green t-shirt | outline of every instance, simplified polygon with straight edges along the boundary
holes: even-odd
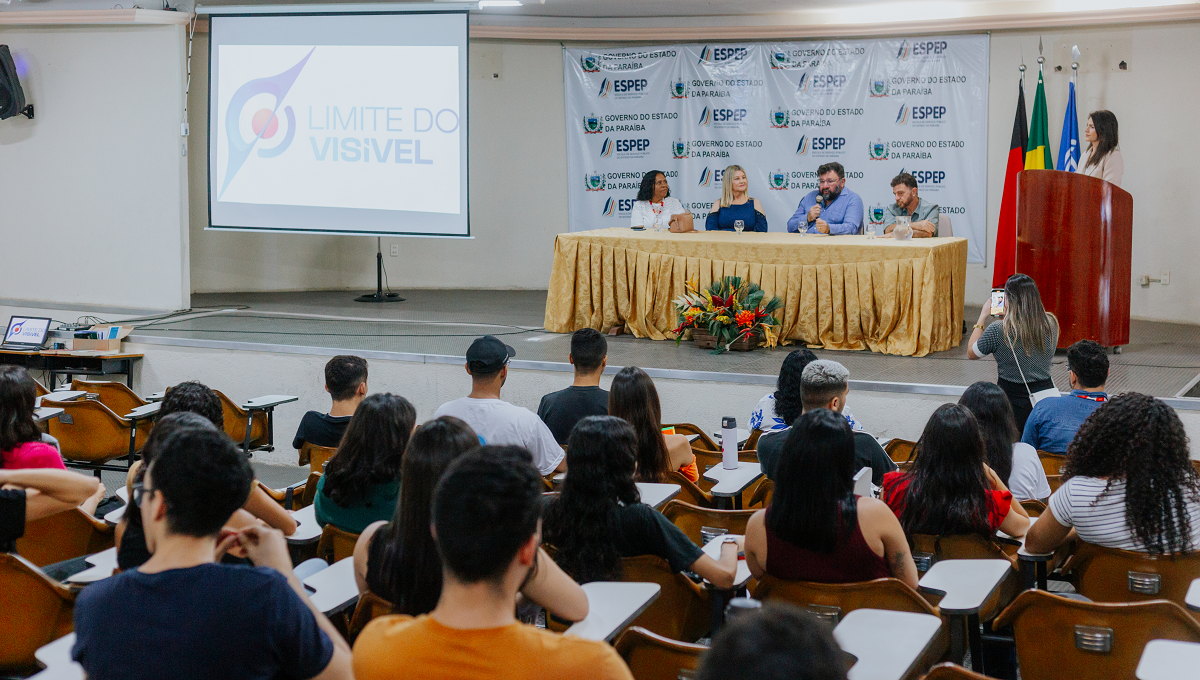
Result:
[[[318,483],[314,504],[317,522],[322,525],[331,524],[344,531],[357,534],[361,533],[367,526],[376,521],[388,521],[392,518],[399,495],[399,480],[372,486],[368,495],[360,501],[347,508],[337,504],[324,492],[327,476],[322,476]]]

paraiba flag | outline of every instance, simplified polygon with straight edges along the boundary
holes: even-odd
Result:
[[[1075,99],[1075,84],[1073,79],[1069,84],[1069,95],[1063,124],[1058,157],[1058,166],[1062,171],[1077,172],[1080,158],[1080,144]]]
[[[1048,119],[1043,77],[1040,69],[1025,158],[1025,169],[1054,169],[1054,161],[1049,149],[1048,130]]]

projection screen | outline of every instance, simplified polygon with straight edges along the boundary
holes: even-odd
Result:
[[[462,11],[412,13],[408,11],[347,12],[262,6],[253,8],[202,8],[210,15],[208,187],[209,229],[275,232],[468,237],[467,108],[467,13]]]

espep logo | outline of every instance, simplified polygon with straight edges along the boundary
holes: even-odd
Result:
[[[611,138],[605,138],[601,146],[600,157],[609,157],[612,155],[614,148]]]
[[[897,61],[906,61],[911,57],[921,60],[941,59],[949,50],[949,42],[944,40],[918,40],[910,43],[906,38],[901,44],[896,55]]]
[[[712,122],[712,113],[710,109],[706,106],[703,110],[697,124],[700,126],[710,126]]]
[[[598,98],[607,98],[612,88],[612,84],[610,80],[604,77],[600,86],[598,94]]]
[[[910,47],[908,41],[904,40],[900,46],[896,56],[897,60],[904,61],[908,59],[910,52]]]
[[[808,135],[802,135],[796,149],[795,155],[799,156],[803,156],[808,154],[810,146]]]
[[[732,60],[742,60],[747,57],[748,51],[746,47],[712,47],[707,45],[702,48],[698,64],[717,63]]]
[[[282,73],[246,82],[235,91],[226,109],[225,120],[226,133],[229,150],[225,176],[218,194],[219,198],[248,158],[260,140],[270,140],[278,134],[280,122],[278,115],[280,107],[304,66],[315,51],[315,47],[296,64]],[[286,120],[286,129],[282,141],[270,148],[258,148],[257,153],[260,158],[273,158],[282,154],[292,143],[296,130],[295,116],[291,106],[283,106],[282,111]],[[243,110],[249,101],[260,94],[272,95],[275,100],[273,109],[264,108],[254,113],[250,121],[251,138],[247,140],[241,128]]]
[[[722,179],[723,169],[712,170],[707,166],[705,166],[701,174],[698,182],[698,186],[707,187],[714,183],[719,184]]]
[[[902,103],[898,112],[895,122],[896,125],[905,125],[908,123],[909,115],[909,108],[907,104]]]
[[[602,210],[602,215],[606,217],[611,217],[615,215],[619,217],[627,218],[632,209],[635,199],[617,199],[609,196],[606,201]]]

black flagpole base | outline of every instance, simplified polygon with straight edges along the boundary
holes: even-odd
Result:
[[[374,303],[399,302],[406,300],[395,293],[377,293],[366,294],[357,297],[353,300],[357,302]]]

